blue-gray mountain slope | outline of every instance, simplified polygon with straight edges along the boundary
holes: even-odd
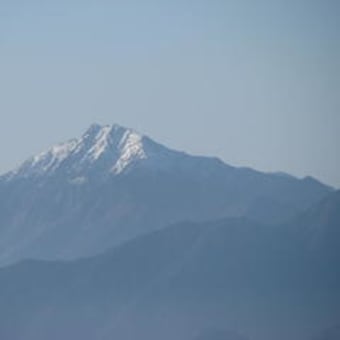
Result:
[[[311,178],[297,179],[293,177],[263,173],[250,169],[232,167],[215,158],[194,156],[171,150],[132,130],[117,125],[107,126],[92,125],[81,137],[53,147],[46,152],[31,158],[18,168],[0,178],[0,265],[26,258],[49,259],[71,259],[93,255],[138,235],[184,220],[199,222],[219,218],[245,216],[264,223],[282,222],[311,206],[333,190]]]
[[[310,340],[321,334],[328,337],[336,331],[322,332],[332,325],[339,324],[340,302],[340,271],[339,204],[340,192],[335,192],[300,216],[286,224],[273,226],[259,224],[242,218],[200,223],[182,223],[138,237],[99,256],[70,262],[52,262],[26,261],[0,270],[0,338],[15,340],[70,339],[97,340],[115,339],[126,340],[138,339],[143,340],[194,340],[212,335],[217,337],[233,335],[235,339],[272,340]]]

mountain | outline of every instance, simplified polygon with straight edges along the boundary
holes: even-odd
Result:
[[[202,332],[203,333],[196,337],[195,338],[194,340],[247,340],[246,338],[238,334],[237,333],[219,329],[217,330],[212,329],[211,331],[210,329]]]
[[[241,218],[196,223],[184,222],[137,237],[100,255],[91,258],[67,262],[26,261],[0,269],[0,338],[15,340],[69,339],[98,340],[118,339],[123,340],[174,340],[221,340],[249,339],[256,340],[294,340],[311,339],[332,324],[337,324],[340,310],[340,270],[338,265],[340,258],[339,241],[329,244],[327,252],[314,250],[325,250],[322,240],[313,244],[316,248],[310,248],[310,238],[305,227],[309,225],[308,214],[300,217],[298,226],[295,219],[284,227],[265,225]],[[313,206],[313,216],[322,216],[324,204]],[[331,195],[325,200],[338,207],[335,196]],[[329,215],[329,225],[335,226],[337,222]],[[313,232],[314,226],[310,224],[309,231]]]
[[[338,325],[339,326],[330,327],[329,329],[325,330],[318,335],[318,336],[313,338],[312,340],[336,340],[340,339],[340,326]]]
[[[183,166],[193,166],[194,164],[188,164],[188,159],[184,153],[176,152],[158,144],[147,137],[142,135],[131,129],[125,128],[115,124],[103,126],[94,123],[84,134],[81,138],[71,140],[65,143],[54,146],[46,152],[27,160],[22,166],[6,175],[7,179],[19,178],[64,176],[71,181],[74,181],[79,184],[83,181],[94,180],[98,180],[99,176],[107,177],[111,175],[116,175],[130,171],[135,167],[143,167],[153,171],[161,170],[170,171],[173,166],[178,162]]]
[[[269,174],[246,168],[233,167],[216,158],[195,156],[172,150],[133,130],[116,125],[101,126],[94,123],[81,137],[56,146],[28,160],[16,169],[0,177],[0,264],[4,265],[25,258],[50,259],[72,259],[94,255],[141,234],[181,221],[205,221],[218,218],[244,216],[263,223],[282,223],[315,204],[330,193],[332,189],[309,177],[301,180],[281,173]]]
[[[340,246],[340,189],[332,193],[299,216],[294,220],[294,224],[299,226],[299,228],[304,230],[310,241],[311,247],[316,246],[321,246],[328,248],[331,244],[335,248]]]

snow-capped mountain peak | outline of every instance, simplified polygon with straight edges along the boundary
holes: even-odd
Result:
[[[141,159],[146,158],[146,154],[144,150],[143,141],[144,136],[131,129],[125,128],[116,124],[111,125],[100,126],[96,124],[91,126],[82,138],[92,138],[92,144],[85,155],[85,159],[94,162],[96,161],[107,152],[111,153],[111,155],[118,154],[119,156],[116,163],[112,168],[117,172],[123,170],[128,164],[136,158]]]
[[[120,174],[137,162],[146,159],[150,156],[155,156],[155,152],[168,153],[168,149],[154,142],[150,139],[132,129],[126,128],[116,124],[110,125],[105,125],[93,124],[89,128],[80,138],[71,140],[51,147],[51,148],[29,159],[16,169],[7,175],[8,178],[18,177],[25,177],[46,175],[51,175],[59,171],[65,172],[71,177],[95,169],[114,174]]]
[[[87,157],[93,161],[95,161],[100,158],[100,157],[107,149],[110,146],[112,137],[111,136],[112,133],[115,127],[107,125],[102,127],[98,130],[97,131],[96,126],[90,128],[87,135],[85,135],[85,139],[88,136],[92,136],[93,140],[92,146],[91,146],[86,154],[86,158]],[[93,134],[90,133],[93,131]]]

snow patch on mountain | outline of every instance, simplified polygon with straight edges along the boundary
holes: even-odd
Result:
[[[143,142],[143,137],[139,134],[133,131],[128,131],[125,132],[123,137],[118,147],[120,152],[120,156],[116,163],[112,169],[113,173],[120,173],[136,160],[146,159],[147,155],[144,149]]]
[[[78,142],[76,139],[74,139],[67,142],[56,145],[52,147],[47,151],[41,153],[31,158],[26,161],[19,167],[14,170],[7,175],[8,179],[18,176],[22,177],[26,177],[32,175],[41,175],[48,172],[52,172],[56,170],[65,159],[74,151],[77,146]]]
[[[92,146],[89,150],[86,156],[92,160],[95,161],[104,153],[107,148],[109,144],[110,136],[111,131],[112,133],[112,126],[103,126],[99,131],[95,137],[95,138],[94,142]]]

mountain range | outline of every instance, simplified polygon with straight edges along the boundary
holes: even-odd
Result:
[[[280,227],[264,225],[241,218],[198,223],[184,222],[140,236],[95,257],[64,262],[52,262],[27,260],[0,270],[0,336],[4,339],[22,340],[59,339],[126,339],[233,340],[249,339],[260,340],[311,340],[320,332],[320,339],[334,340],[340,312],[340,243],[339,232],[334,233],[334,227],[339,228],[339,206],[340,190],[299,217],[299,224],[294,221]],[[316,219],[311,230],[306,230],[310,216],[322,216],[327,213],[328,224]],[[320,229],[323,229],[323,237],[319,239]]]
[[[141,234],[162,228],[174,223],[186,220],[198,222],[221,218],[246,216],[261,223],[281,223],[302,212],[329,194],[333,189],[310,177],[299,179],[287,175],[262,173],[248,168],[237,168],[226,164],[217,158],[195,156],[172,150],[133,130],[116,125],[101,126],[95,123],[79,138],[54,146],[47,151],[29,159],[16,169],[0,177],[0,264],[8,264],[25,258],[48,259],[73,259],[92,256]]]
[[[108,126],[92,125],[81,137],[56,146],[28,160],[16,169],[0,177],[0,340],[55,340],[59,339],[108,340],[339,340],[340,317],[340,192],[310,177],[300,179],[281,173],[264,173],[248,168],[233,167],[216,158],[196,156],[172,150],[133,130],[116,125]]]

